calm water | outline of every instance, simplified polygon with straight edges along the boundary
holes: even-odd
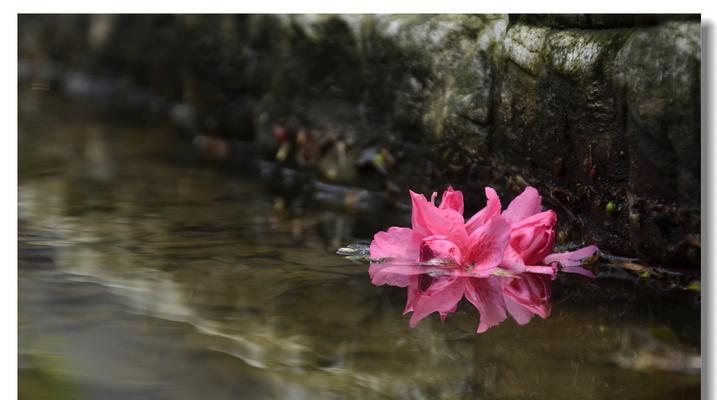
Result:
[[[365,265],[353,264],[334,254],[336,248],[386,228],[389,220],[374,213],[353,214],[282,196],[260,180],[197,162],[169,129],[96,118],[79,106],[34,92],[21,94],[19,117],[19,382],[21,399],[315,399],[319,398],[516,399],[637,399],[698,398],[699,394],[700,295],[685,291],[656,291],[644,282],[564,276],[555,282],[553,314],[547,321],[536,319],[522,328],[511,320],[476,336],[477,312],[464,304],[442,324],[435,314],[412,330],[402,313],[406,295],[401,288],[371,286]]]

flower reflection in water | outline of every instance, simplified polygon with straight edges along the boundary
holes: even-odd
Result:
[[[466,221],[463,216],[463,194],[449,187],[443,194],[440,204],[435,206],[436,192],[428,201],[423,195],[411,192],[412,206],[412,228],[392,227],[375,235],[370,247],[371,264],[368,270],[373,284],[406,287],[409,291],[404,313],[413,312],[409,323],[413,327],[431,313],[438,312],[442,319],[455,310],[463,296],[478,309],[480,316],[477,332],[481,333],[505,320],[509,314],[521,325],[528,323],[535,314],[544,319],[550,315],[551,285],[559,270],[593,277],[592,273],[581,266],[581,261],[597,252],[597,247],[593,245],[572,252],[552,253],[555,242],[556,215],[552,210],[542,211],[541,198],[536,188],[528,187],[501,212],[501,203],[496,191],[488,186],[485,190],[487,199],[486,206]]]

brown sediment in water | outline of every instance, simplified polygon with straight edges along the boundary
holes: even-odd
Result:
[[[443,323],[433,315],[412,331],[401,314],[405,301],[403,291],[371,286],[364,264],[352,264],[334,253],[335,249],[391,225],[406,225],[405,216],[391,213],[348,211],[268,189],[266,182],[249,174],[237,177],[185,156],[187,148],[161,127],[102,120],[81,108],[45,94],[20,98],[19,134],[19,386],[51,390],[54,398],[66,393],[90,398],[133,397],[170,398],[365,398],[460,397],[523,398],[528,394],[555,399],[594,398],[614,399],[616,392],[632,398],[688,397],[699,393],[700,379],[695,366],[700,354],[699,294],[693,291],[663,289],[607,276],[593,282],[579,277],[561,277],[554,287],[552,317],[520,327],[510,321],[482,335],[475,335],[476,313],[463,305]]]

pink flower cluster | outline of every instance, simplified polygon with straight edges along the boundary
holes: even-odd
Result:
[[[370,247],[371,264],[369,270],[373,285],[385,284],[408,288],[408,298],[404,313],[413,312],[409,323],[413,327],[431,313],[438,312],[442,319],[455,310],[463,296],[478,309],[480,316],[477,332],[481,333],[505,320],[508,313],[520,324],[526,324],[535,314],[544,319],[550,315],[551,284],[559,269],[592,277],[592,273],[581,267],[581,261],[598,251],[596,246],[589,246],[572,252],[552,253],[555,240],[556,214],[551,210],[541,212],[541,198],[536,188],[528,187],[501,212],[501,203],[496,191],[488,186],[485,190],[487,201],[486,206],[465,222],[463,215],[464,207],[462,193],[449,187],[443,194],[440,204],[435,206],[436,192],[428,201],[423,195],[410,192],[412,203],[412,228],[392,227],[375,235]]]

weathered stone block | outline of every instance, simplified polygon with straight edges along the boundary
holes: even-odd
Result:
[[[699,265],[700,211],[700,27],[698,15],[579,15],[387,15],[91,16],[23,16],[20,35],[23,80],[30,80],[40,64],[28,60],[49,58],[60,66],[144,87],[164,100],[191,133],[255,141],[267,156],[330,181],[403,193],[408,187],[429,192],[449,183],[472,193],[469,211],[481,206],[482,186],[491,185],[514,192],[531,183],[545,194],[546,205],[561,212],[562,239],[597,242],[603,249],[672,266]],[[71,75],[55,71],[58,80]]]

